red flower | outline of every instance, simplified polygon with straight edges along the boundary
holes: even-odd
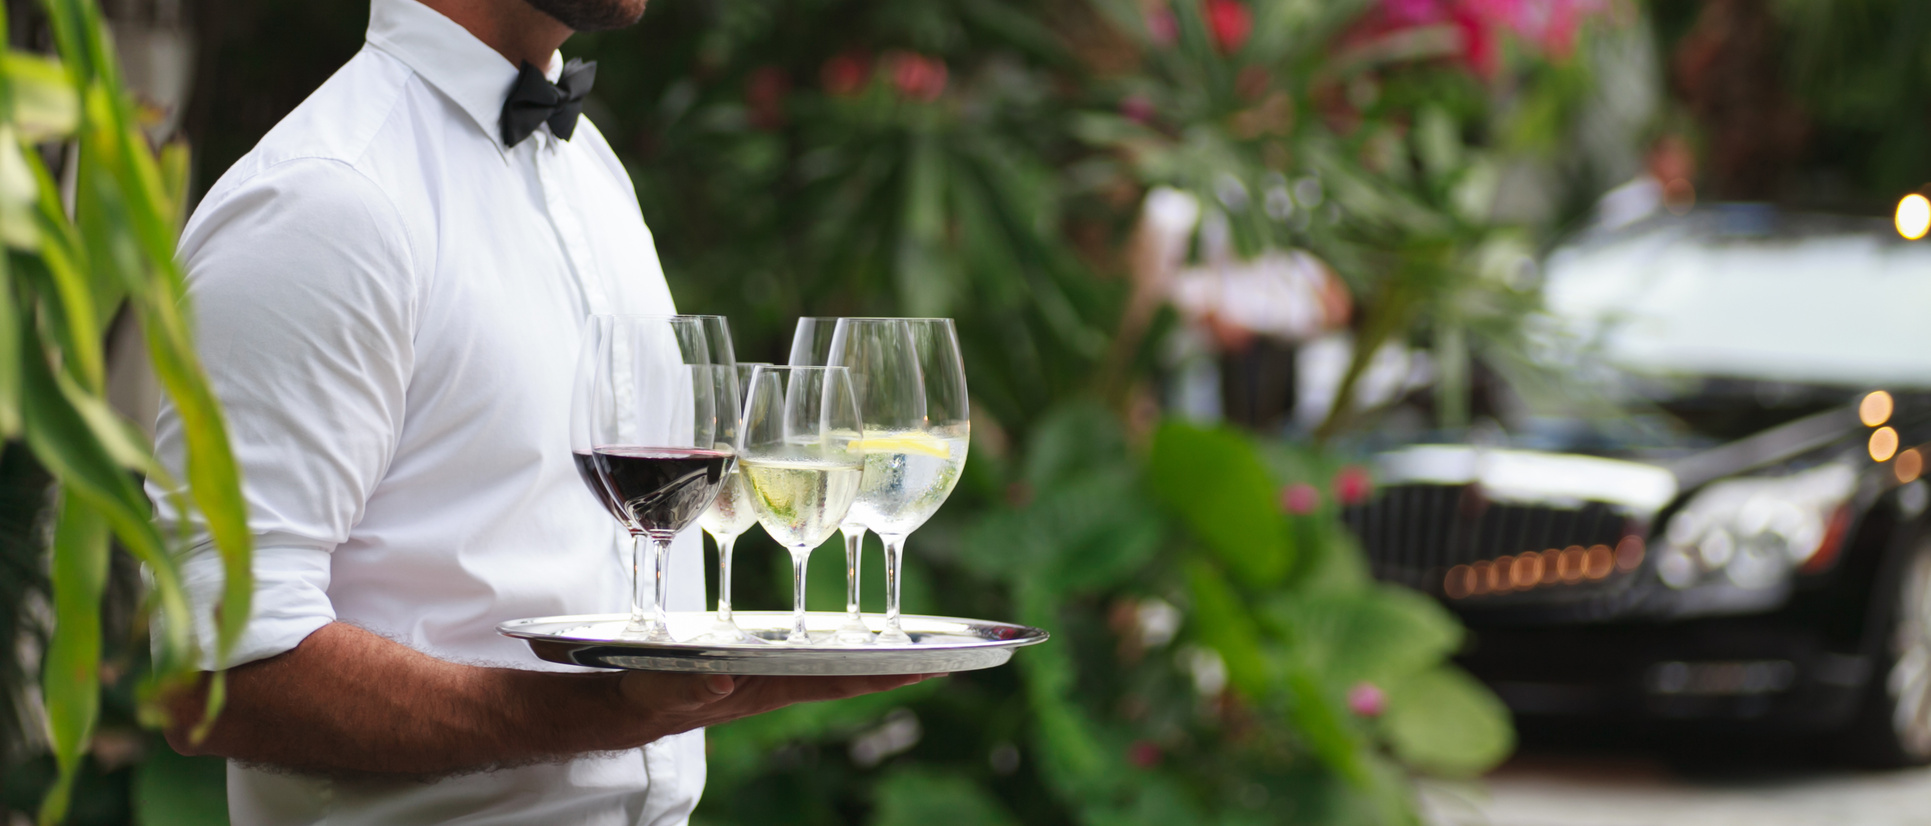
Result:
[[[1252,29],[1252,15],[1248,7],[1239,0],[1206,0],[1204,10],[1210,30],[1216,45],[1222,53],[1229,54],[1239,51],[1247,41]]]
[[[1374,684],[1364,681],[1357,684],[1350,689],[1347,695],[1348,708],[1355,714],[1363,717],[1377,717],[1385,710],[1386,694]]]
[[[1335,476],[1332,483],[1333,491],[1336,498],[1342,505],[1352,505],[1366,502],[1372,491],[1372,481],[1367,471],[1358,465],[1351,465],[1341,469]]]
[[[1306,483],[1294,483],[1283,488],[1280,497],[1280,506],[1284,512],[1296,515],[1304,515],[1314,512],[1320,505],[1320,494],[1314,486]]]
[[[1479,76],[1486,79],[1493,78],[1499,68],[1499,57],[1495,45],[1494,31],[1490,24],[1477,14],[1462,6],[1457,6],[1450,11],[1450,21],[1461,33],[1461,58],[1466,65]]]
[[[936,100],[943,92],[947,83],[947,70],[942,60],[910,52],[892,52],[885,57],[895,88],[905,97],[912,100],[929,101]]]
[[[1148,769],[1155,767],[1161,762],[1162,752],[1158,745],[1146,740],[1137,740],[1130,745],[1127,752],[1128,761],[1137,768]]]
[[[826,92],[835,96],[851,96],[863,91],[870,79],[872,72],[869,56],[859,51],[848,51],[829,58],[821,67],[820,80]]]
[[[1123,99],[1118,106],[1121,115],[1134,122],[1144,124],[1152,120],[1155,114],[1155,107],[1151,100],[1144,95],[1134,94]]]
[[[752,125],[760,129],[774,129],[782,125],[785,119],[784,102],[790,88],[790,80],[781,68],[766,66],[753,70],[747,79],[745,95]]]

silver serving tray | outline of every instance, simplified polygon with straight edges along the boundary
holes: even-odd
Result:
[[[748,611],[733,615],[740,629],[767,642],[763,644],[715,644],[695,642],[651,643],[622,637],[628,614],[558,616],[515,620],[497,625],[498,633],[525,640],[539,658],[553,662],[584,666],[638,670],[756,675],[821,676],[882,675],[954,672],[995,667],[1008,661],[1017,648],[1044,642],[1049,635],[1040,629],[993,621],[917,615],[903,615],[900,626],[914,641],[910,644],[832,645],[829,638],[846,616],[838,612],[808,612],[807,628],[825,642],[793,646],[782,641],[791,628],[790,612]],[[709,630],[713,617],[709,612],[673,612],[669,619],[671,635],[678,640],[689,640]],[[868,615],[866,620],[874,632],[882,628],[882,618]]]

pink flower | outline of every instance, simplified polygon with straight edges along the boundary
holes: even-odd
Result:
[[[1137,123],[1145,124],[1152,120],[1155,114],[1155,106],[1147,96],[1140,94],[1132,94],[1120,101],[1119,110],[1122,116]]]
[[[1206,0],[1204,9],[1210,31],[1217,47],[1224,54],[1231,54],[1241,50],[1252,31],[1252,14],[1248,7],[1239,0]]]
[[[1545,54],[1557,58],[1566,58],[1573,49],[1576,35],[1583,21],[1608,11],[1608,0],[1461,0],[1467,8],[1490,25],[1505,28],[1532,44]]]
[[[1178,40],[1178,24],[1174,14],[1169,7],[1163,5],[1147,12],[1145,21],[1151,41],[1158,46],[1165,47],[1173,45]]]
[[[1162,752],[1158,745],[1146,740],[1137,740],[1130,745],[1127,752],[1127,760],[1136,767],[1144,769],[1149,769],[1158,765],[1162,758]]]
[[[1304,515],[1314,512],[1320,504],[1320,493],[1314,486],[1306,483],[1294,483],[1283,488],[1280,497],[1280,505],[1283,511],[1295,515]]]
[[[1442,0],[1382,0],[1381,7],[1382,13],[1392,22],[1399,26],[1407,26],[1418,25],[1438,21],[1443,15]]]
[[[869,82],[872,72],[869,57],[860,51],[847,51],[831,57],[821,66],[820,79],[826,92],[835,96],[849,96],[860,93]]]
[[[1362,717],[1377,717],[1385,711],[1386,694],[1374,684],[1364,681],[1357,684],[1350,689],[1347,695],[1347,703],[1351,712]]]
[[[1372,492],[1372,481],[1367,471],[1358,465],[1350,465],[1341,469],[1334,477],[1332,484],[1335,497],[1342,505],[1353,505],[1365,502]]]
[[[885,59],[890,71],[893,84],[902,95],[909,99],[929,102],[937,99],[946,87],[948,74],[945,64],[939,59],[911,52],[894,52],[887,55]]]

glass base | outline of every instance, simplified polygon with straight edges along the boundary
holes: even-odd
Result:
[[[879,632],[876,638],[876,643],[886,645],[908,645],[913,643],[913,639],[902,630],[895,619],[883,631]]]
[[[845,622],[833,634],[832,641],[839,645],[872,645],[875,640],[875,635],[861,620],[848,616]]]
[[[650,642],[678,642],[670,633],[666,625],[656,617],[639,620],[634,619],[626,625],[622,635],[625,639]]]
[[[714,619],[703,632],[691,638],[689,642],[709,644],[764,644],[767,642],[744,631],[733,622],[726,620],[718,620]]]

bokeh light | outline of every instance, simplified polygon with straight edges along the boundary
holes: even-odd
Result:
[[[1896,228],[1900,235],[1909,240],[1917,240],[1924,237],[1931,228],[1931,201],[1921,194],[1913,193],[1905,196],[1899,201],[1895,215]]]
[[[1874,427],[1887,423],[1894,410],[1894,400],[1887,391],[1877,390],[1866,395],[1859,404],[1859,417],[1863,424],[1870,427]]]
[[[1896,453],[1899,446],[1899,438],[1897,432],[1892,428],[1887,426],[1878,429],[1872,433],[1868,444],[1869,454],[1874,461],[1881,462],[1890,460]]]
[[[1907,484],[1916,480],[1922,475],[1924,468],[1924,456],[1917,448],[1902,450],[1897,456],[1894,465],[1894,472],[1899,484]]]

